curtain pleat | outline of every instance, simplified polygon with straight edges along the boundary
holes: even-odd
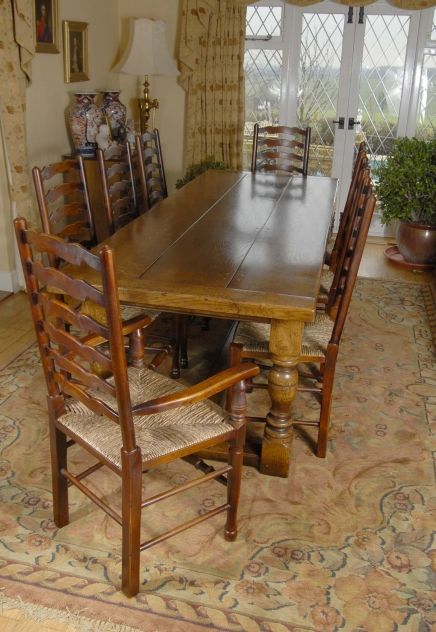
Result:
[[[181,73],[180,82],[187,92],[186,112],[185,147],[184,157],[186,166],[212,158],[236,169],[242,168],[242,148],[245,107],[245,95],[243,66],[245,38],[245,5],[249,3],[232,0],[182,0],[182,24],[179,55]]]

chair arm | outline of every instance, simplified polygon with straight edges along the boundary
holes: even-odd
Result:
[[[168,395],[160,397],[135,405],[132,409],[133,415],[142,415],[159,413],[178,407],[192,404],[201,401],[226,389],[241,381],[254,377],[259,373],[260,369],[255,364],[249,363],[241,363],[218,373],[211,377],[195,385]]]
[[[135,331],[148,327],[152,322],[149,316],[145,315],[139,315],[130,319],[123,321],[122,326],[122,332],[123,336],[127,336]],[[83,343],[93,347],[101,344],[107,341],[104,337],[100,336],[97,334],[90,334],[82,338],[81,341]]]

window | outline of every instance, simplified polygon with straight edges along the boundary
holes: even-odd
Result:
[[[244,165],[250,165],[251,156],[252,138],[254,123],[275,124],[279,123],[282,84],[283,46],[283,7],[281,2],[275,4],[269,1],[268,5],[247,6],[246,37],[246,49],[244,63],[246,99],[246,120],[244,134]]]

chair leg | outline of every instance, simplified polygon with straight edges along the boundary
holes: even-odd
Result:
[[[242,345],[235,343],[231,343],[229,351],[229,366],[232,367],[242,362]],[[233,389],[227,389],[226,398],[226,410],[231,412],[232,407],[232,403]]]
[[[237,536],[237,512],[239,500],[242,476],[243,454],[243,450],[245,439],[245,433],[246,429],[245,424],[236,432],[235,440],[229,442],[229,462],[232,468],[228,475],[227,492],[227,499],[229,506],[227,513],[227,519],[224,534],[225,539],[229,541],[234,541]]]
[[[132,452],[122,451],[122,590],[126,596],[131,597],[135,596],[139,590],[140,560],[140,537],[141,515],[142,489],[141,452],[139,448],[135,448]]]
[[[178,332],[180,343],[180,364],[181,368],[188,368],[188,355],[187,351],[188,331],[189,317],[185,316],[179,316],[178,328]]]
[[[237,513],[242,475],[243,453],[246,431],[246,400],[245,385],[242,380],[231,388],[232,394],[230,398],[231,405],[230,414],[232,421],[235,426],[235,432],[232,439],[228,442],[229,452],[229,462],[231,469],[228,475],[227,490],[227,500],[229,507],[227,513],[227,518],[224,535],[225,539],[231,541],[235,540],[237,535]]]
[[[139,329],[129,335],[129,347],[131,363],[134,367],[140,368],[144,367],[145,343],[145,337],[143,329]]]
[[[180,376],[180,347],[181,331],[181,327],[180,320],[182,317],[178,315],[174,316],[175,338],[173,350],[172,366],[170,376],[174,379],[178,379]]]
[[[61,528],[69,523],[68,489],[67,480],[61,473],[61,469],[67,469],[67,436],[55,426],[55,421],[54,404],[48,396],[48,402],[50,421],[49,429],[50,435],[51,458],[52,480],[53,508],[54,521],[57,527]]]
[[[326,362],[322,367],[323,379],[321,398],[320,420],[316,450],[316,456],[322,458],[326,456],[330,417],[335,370],[336,361],[338,350],[337,346],[329,349]]]

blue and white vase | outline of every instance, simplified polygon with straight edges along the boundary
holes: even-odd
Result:
[[[124,142],[126,139],[126,106],[118,99],[121,91],[117,89],[101,91],[102,95],[101,109],[108,125],[110,128],[112,140],[119,142]]]
[[[104,120],[104,115],[100,108],[95,103],[97,92],[79,92],[74,94],[75,98],[75,102],[68,112],[68,120],[75,152],[85,157],[94,157],[97,146],[96,137],[100,126]]]

